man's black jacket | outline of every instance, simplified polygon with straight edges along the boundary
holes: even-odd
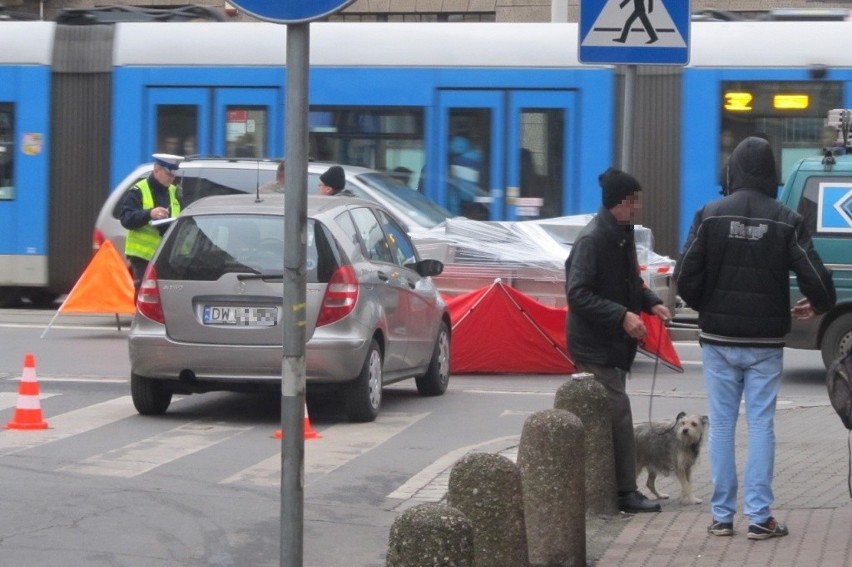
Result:
[[[791,325],[789,282],[790,270],[796,274],[798,286],[818,314],[830,309],[836,298],[830,270],[826,269],[814,248],[801,216],[776,200],[777,180],[771,147],[764,139],[748,138],[737,147],[728,162],[728,196],[707,204],[697,212],[674,276],[679,294],[687,305],[699,313],[700,340],[713,344],[733,346],[781,347]]]
[[[619,225],[608,209],[601,207],[597,214],[578,236],[565,263],[568,304],[567,332],[569,349],[575,360],[606,366],[617,367],[629,372],[637,350],[637,341],[627,335],[622,325],[627,310],[637,314],[643,311],[649,312],[653,306],[663,302],[644,283],[640,275],[632,225]]]

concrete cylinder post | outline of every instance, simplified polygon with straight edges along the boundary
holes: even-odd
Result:
[[[586,509],[588,513],[603,515],[614,515],[618,513],[617,492],[612,431],[612,422],[606,389],[589,373],[579,373],[574,375],[558,389],[555,396],[554,407],[570,412],[579,417],[583,424],[585,433],[585,455]]]
[[[475,567],[528,567],[528,550],[524,517],[522,489],[519,469],[515,463],[501,455],[485,453],[472,453],[456,462],[450,473],[448,489],[448,504],[462,512],[472,522],[474,534]]]
[[[518,466],[521,474],[530,565],[536,567],[581,567],[586,565],[585,482],[585,460],[583,424],[577,416],[560,408],[535,412],[524,423],[518,452]]]
[[[474,567],[474,536],[472,524],[463,513],[449,506],[428,503],[412,507],[396,518],[391,527],[386,562],[386,567]]]

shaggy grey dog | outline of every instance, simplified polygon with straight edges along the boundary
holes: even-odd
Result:
[[[648,474],[646,486],[657,499],[666,499],[670,496],[658,492],[655,486],[657,475],[669,476],[674,472],[681,486],[681,503],[701,504],[702,500],[694,496],[691,478],[691,471],[699,456],[704,434],[709,424],[709,416],[689,415],[681,412],[673,423],[671,420],[637,424],[634,428],[637,458],[637,478],[645,468]]]

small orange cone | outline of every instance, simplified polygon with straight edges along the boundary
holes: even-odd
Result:
[[[48,428],[48,423],[44,421],[39,396],[39,386],[36,375],[34,355],[30,353],[25,355],[23,371],[19,386],[19,392],[16,409],[13,419],[6,425],[7,429],[31,430]]]
[[[304,439],[316,439],[322,437],[311,425],[306,404],[305,403],[304,410]],[[274,437],[277,439],[281,439],[283,437],[283,433],[281,429],[275,431]]]

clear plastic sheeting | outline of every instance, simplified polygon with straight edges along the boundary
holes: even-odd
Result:
[[[437,259],[445,264],[444,272],[433,279],[444,294],[453,296],[489,285],[498,277],[506,284],[533,297],[546,305],[561,307],[566,305],[564,263],[578,234],[595,215],[587,214],[519,222],[501,221],[479,221],[457,218],[426,232],[413,234],[412,238],[422,257]],[[671,306],[674,298],[670,291],[674,260],[653,252],[653,235],[649,228],[636,224],[635,235],[638,258],[644,280]]]

